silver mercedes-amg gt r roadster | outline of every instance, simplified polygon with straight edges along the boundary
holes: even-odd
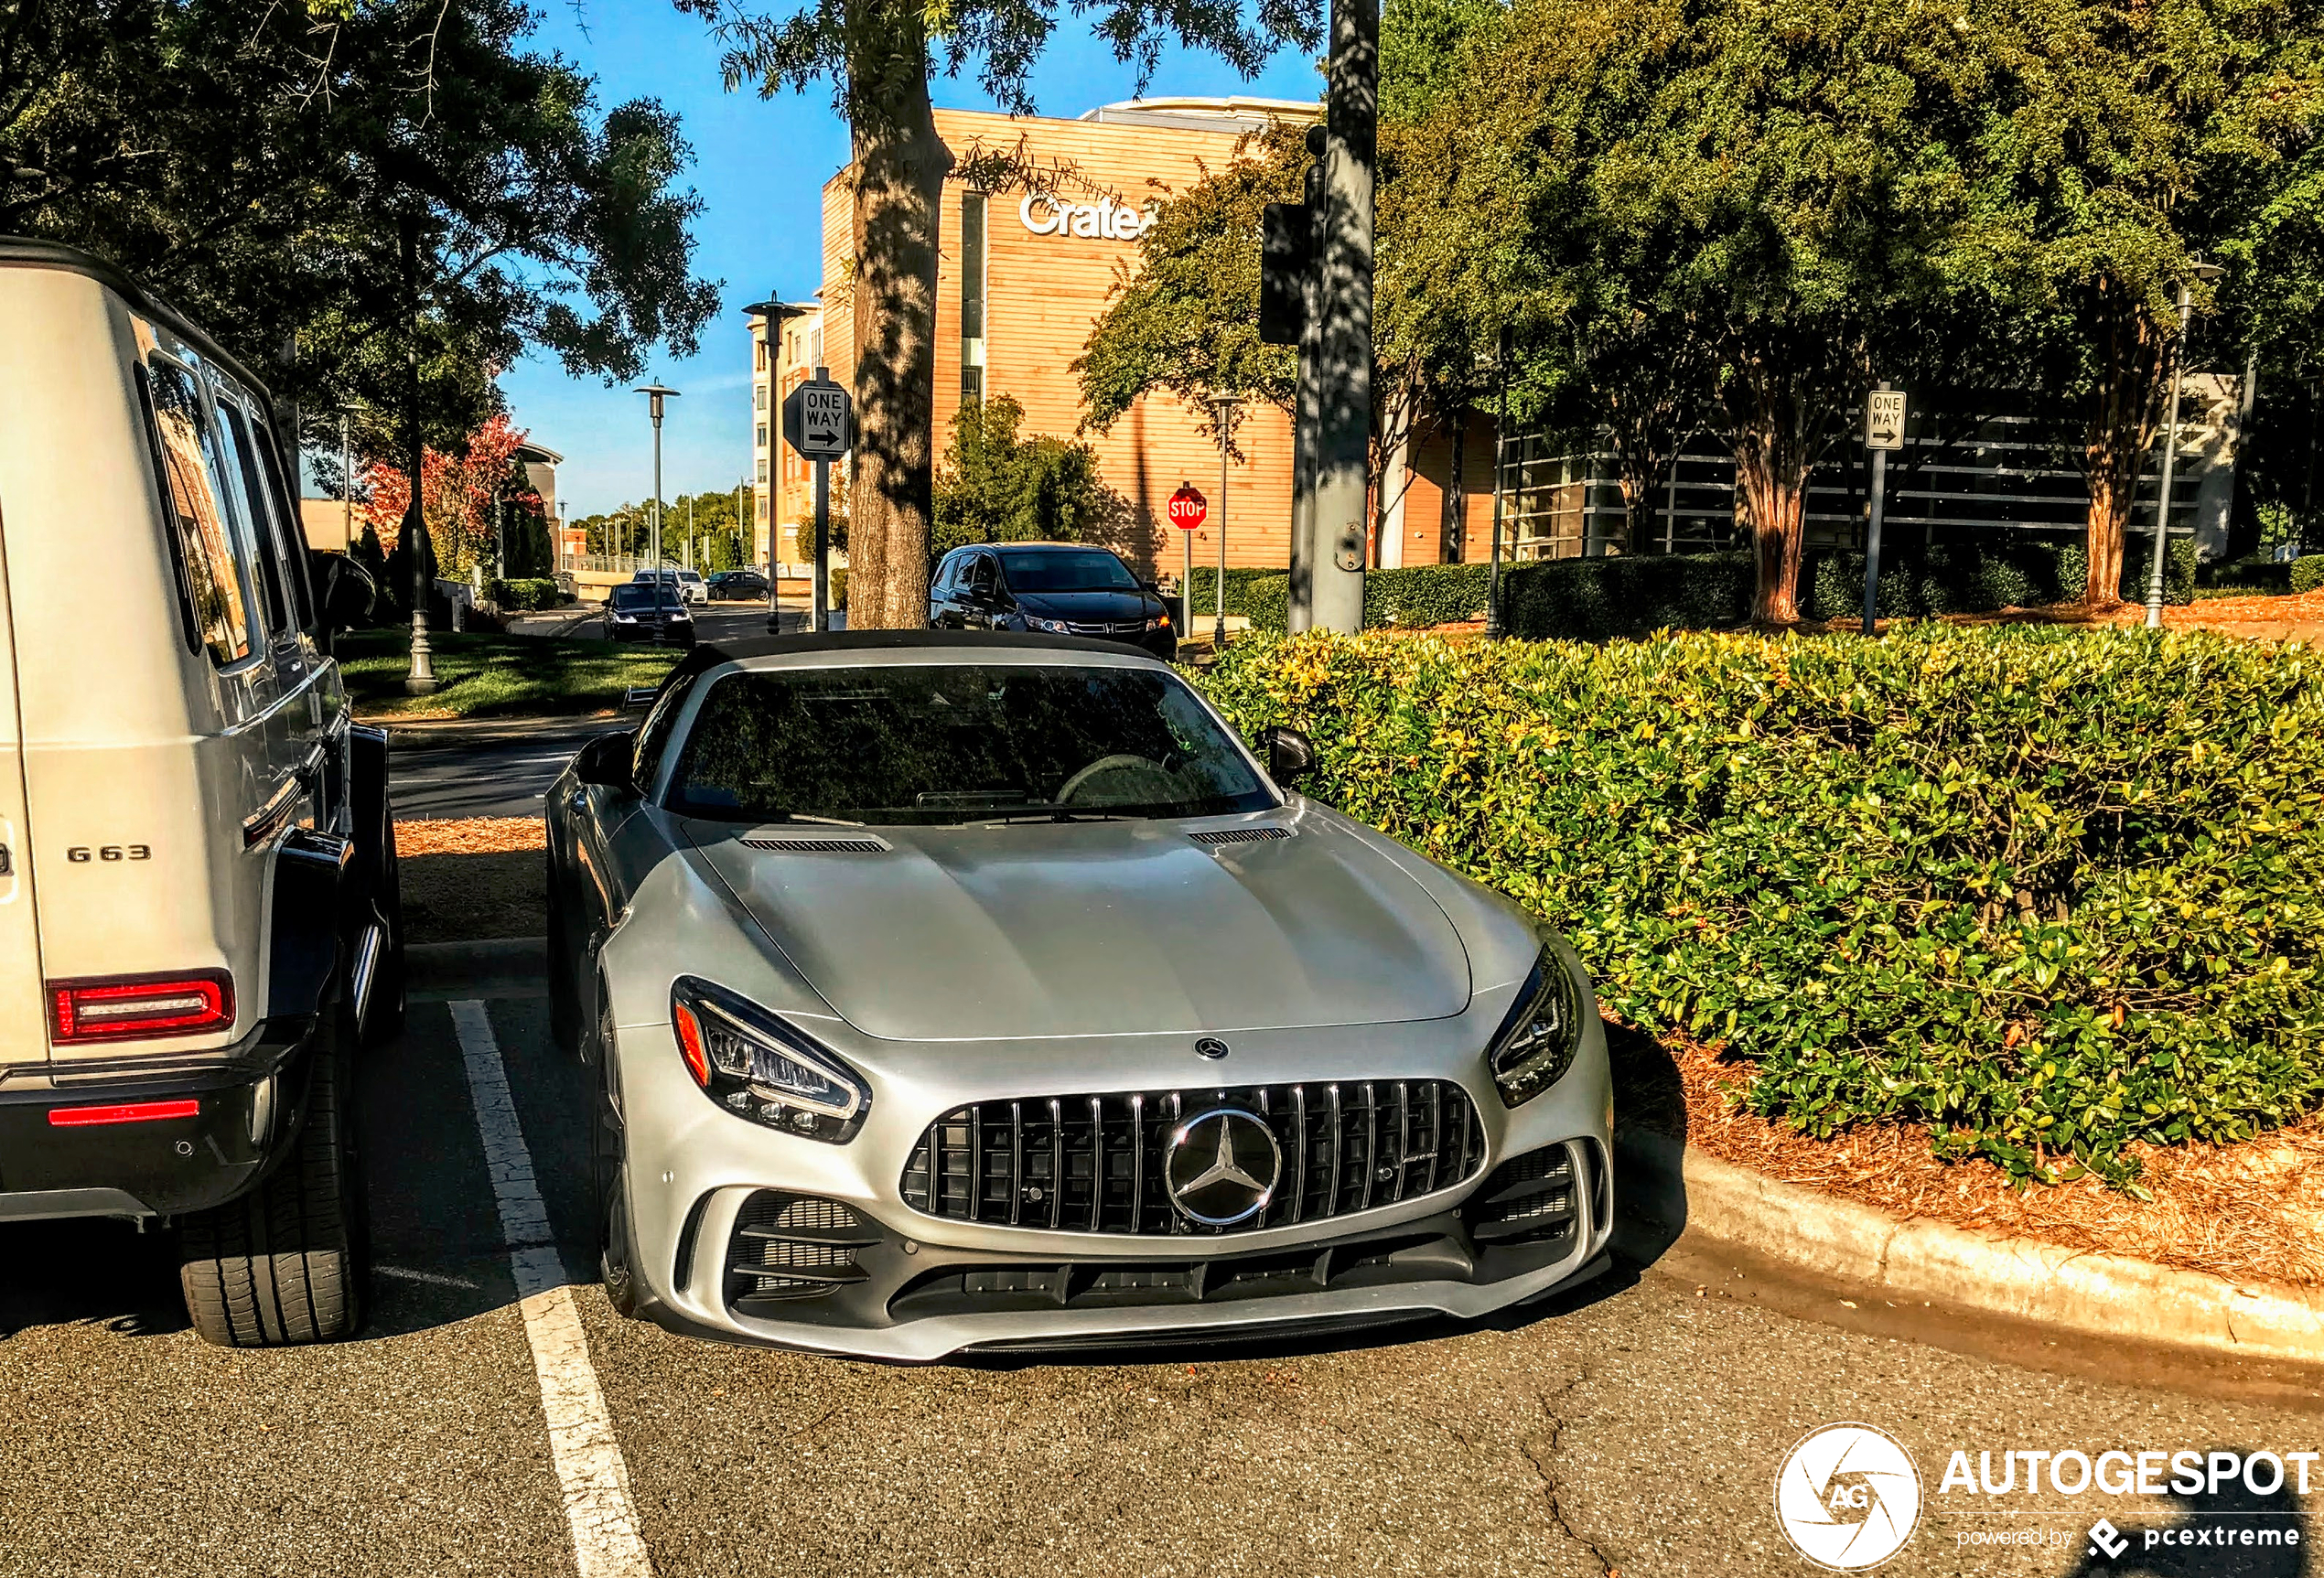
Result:
[[[868,632],[695,648],[671,673],[638,729],[593,740],[548,794],[552,1008],[558,1037],[581,1058],[593,1103],[604,1279],[617,1309],[689,1333],[890,1360],[931,1360],[962,1349],[1041,1349],[1232,1339],[1443,1315],[1471,1318],[1602,1272],[1611,1218],[1609,1074],[1591,984],[1573,950],[1509,902],[1289,789],[1312,757],[1303,735],[1270,729],[1263,765],[1167,663],[1111,643],[988,633]]]

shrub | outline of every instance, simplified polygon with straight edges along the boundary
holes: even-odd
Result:
[[[1225,612],[1231,615],[1248,615],[1244,598],[1248,588],[1255,582],[1287,576],[1285,567],[1252,566],[1230,566],[1225,573]],[[1220,574],[1215,565],[1196,565],[1191,577],[1193,614],[1197,616],[1211,613],[1217,606],[1214,589]],[[1163,570],[1171,567],[1164,563]]]
[[[1936,545],[1884,554],[1876,607],[1883,618],[1987,612],[2008,607],[2030,607],[2082,599],[2086,585],[2086,550],[2082,544],[1999,540]],[[1803,573],[1803,612],[1828,621],[1861,617],[1866,561],[1861,553],[1814,554]],[[2182,605],[2194,600],[2198,554],[2192,539],[2174,540],[2166,566],[2166,601]],[[2121,592],[2127,601],[2144,602],[2151,543],[2126,543]]]
[[[525,609],[533,610],[554,608],[565,601],[565,595],[555,579],[543,577],[490,581],[487,586],[487,599],[503,611]]]
[[[2239,562],[2203,565],[2198,571],[2199,595],[2207,591],[2225,596],[2279,595],[2290,591],[2291,562],[2250,558]]]
[[[1740,1098],[1748,1108],[1823,1137],[1859,1122],[1927,1124],[1939,1155],[1985,1154],[2019,1177],[2052,1179],[2084,1166],[2128,1186],[2130,1142],[2238,1141],[2324,1103],[2324,654],[2190,631],[1913,626],[1880,642],[1705,634],[1600,646],[1307,637],[1239,643],[1202,682],[1243,733],[1289,723],[1316,740],[1317,795],[1555,919],[1588,961],[1609,1009],[1657,1035],[1703,1037],[1754,1066]]]
[[[1642,636],[1659,629],[1731,627],[1748,619],[1755,585],[1755,565],[1751,554],[1598,557],[1533,563],[1503,567],[1503,623],[1509,634],[1521,638],[1589,639]]]
[[[1286,629],[1289,580],[1287,574],[1253,580],[1244,587],[1244,609],[1253,629],[1280,633]]]
[[[1459,563],[1385,568],[1369,572],[1365,577],[1364,621],[1367,628],[1424,628],[1482,618],[1486,614],[1490,593],[1490,566],[1483,564]]]
[[[2324,554],[2309,554],[2295,560],[2292,564],[2288,579],[2289,588],[2295,595],[2324,589]]]

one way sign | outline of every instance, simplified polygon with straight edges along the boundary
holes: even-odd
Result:
[[[845,455],[851,445],[851,410],[847,392],[834,381],[820,379],[799,385],[782,403],[782,425],[785,440],[802,457],[810,460],[831,460]]]

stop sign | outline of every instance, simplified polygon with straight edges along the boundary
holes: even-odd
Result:
[[[1201,526],[1207,519],[1208,506],[1204,496],[1189,483],[1183,485],[1170,496],[1167,508],[1168,518],[1171,523],[1182,530],[1191,531]]]

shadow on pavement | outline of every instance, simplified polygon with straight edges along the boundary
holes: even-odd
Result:
[[[2175,1495],[2170,1498],[2185,1510],[2182,1518],[2162,1522],[2136,1520],[2093,1532],[2093,1542],[2061,1578],[2296,1578],[2308,1573],[2309,1522],[2280,1477],[2276,1490],[2264,1494],[2253,1492],[2239,1479],[2222,1487],[2218,1494]],[[2254,1543],[2243,1543],[2248,1532]]]
[[[172,1236],[157,1231],[140,1232],[129,1223],[99,1218],[16,1224],[0,1228],[0,1261],[10,1268],[9,1279],[0,1286],[0,1340],[34,1326],[91,1324],[123,1336],[161,1336],[188,1329],[178,1282],[178,1262]]]

